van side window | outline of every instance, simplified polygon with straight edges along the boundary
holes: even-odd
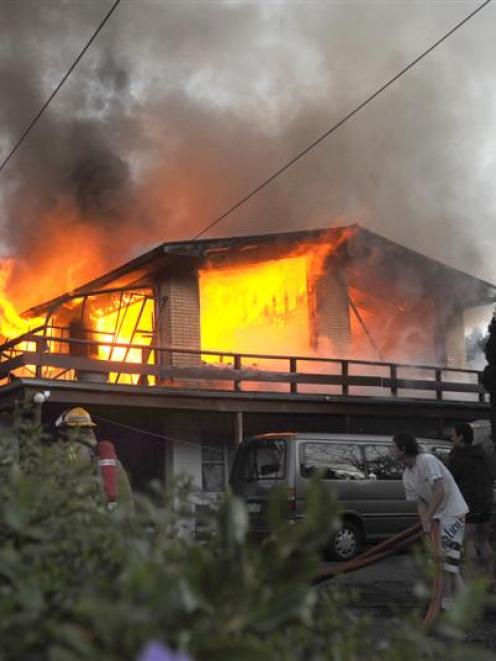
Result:
[[[379,444],[376,445],[367,445],[365,448],[369,478],[373,478],[379,480],[402,480],[402,466],[391,457],[391,445]]]
[[[361,480],[365,479],[364,463],[359,445],[331,443],[305,442],[300,444],[300,471],[302,477],[309,477],[317,471],[321,472],[323,479],[344,480]]]

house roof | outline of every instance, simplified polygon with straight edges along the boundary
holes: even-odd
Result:
[[[323,242],[347,236],[338,253],[356,263],[364,263],[371,259],[388,266],[389,277],[399,277],[405,269],[420,272],[426,285],[436,290],[448,288],[450,295],[455,297],[462,308],[486,304],[496,301],[496,285],[479,279],[408,248],[381,235],[355,224],[347,226],[328,229],[318,229],[280,233],[275,233],[189,241],[166,242],[122,265],[84,284],[72,291],[40,304],[26,311],[25,315],[38,315],[46,313],[73,298],[112,289],[151,286],[154,275],[163,270],[203,264],[209,259],[243,255],[249,257],[251,251],[260,251],[263,247],[272,249],[275,245],[281,251],[293,249],[303,242]]]

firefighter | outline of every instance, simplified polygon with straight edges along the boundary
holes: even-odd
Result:
[[[98,445],[94,430],[96,425],[87,411],[81,407],[75,407],[64,411],[55,422],[56,428],[60,431],[63,442],[67,445],[68,452],[71,459],[83,463],[106,464],[113,463],[117,471],[116,497],[108,498],[107,484],[102,484],[107,497],[109,508],[119,506],[129,511],[133,511],[133,499],[131,487],[125,470],[119,460],[106,459],[102,461],[98,457]],[[101,471],[102,481],[105,481],[104,470]],[[103,442],[108,446],[109,442]]]

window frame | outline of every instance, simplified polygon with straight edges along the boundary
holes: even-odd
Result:
[[[303,453],[306,445],[321,445],[332,448],[337,446],[341,447],[346,446],[354,448],[358,453],[362,463],[362,467],[363,477],[359,477],[354,479],[349,477],[341,478],[338,477],[322,478],[326,481],[331,481],[333,480],[341,482],[347,481],[360,482],[368,479],[367,467],[362,443],[358,443],[351,441],[341,440],[337,439],[330,442],[323,440],[304,439],[300,442],[298,450],[299,468],[299,477],[303,479],[308,479],[310,476],[303,474],[304,458]],[[331,466],[328,467],[332,470]]]
[[[229,480],[228,451],[228,444],[226,439],[219,439],[218,443],[222,445],[218,448],[214,448],[210,445],[214,442],[212,439],[208,440],[202,438],[201,443],[201,455],[200,459],[201,467],[201,472],[202,492],[211,494],[224,492],[227,487]],[[204,477],[204,466],[221,466],[222,470],[223,484],[222,489],[218,490],[208,489]],[[219,450],[220,459],[205,459],[205,453],[204,451],[210,449]]]
[[[242,454],[238,451],[233,468],[233,475],[236,482],[282,481],[286,480],[288,468],[288,439],[285,437],[278,438],[269,440],[257,439],[243,443],[242,448]],[[257,445],[260,446],[264,445],[268,446],[276,444],[282,444],[283,450],[283,469],[282,474],[275,477],[272,475],[259,475],[255,478],[248,478],[247,456],[249,452],[253,452]],[[244,470],[241,474],[240,466]]]
[[[369,459],[367,451],[368,447],[383,447],[388,451],[386,455],[390,456],[392,445],[384,442],[379,442],[369,441],[364,443],[362,447],[366,466],[367,474],[367,479],[370,479],[371,474],[375,475],[375,480],[382,482],[386,482],[401,481],[403,469],[399,463],[396,463],[391,457],[391,461],[397,465],[398,469],[398,477],[390,478],[388,479],[378,478],[372,467],[370,462],[374,459]]]

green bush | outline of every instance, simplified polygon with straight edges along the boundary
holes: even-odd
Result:
[[[460,627],[475,602],[473,591],[459,603],[456,618],[444,630],[443,638],[430,636],[410,621],[400,622],[380,640],[374,640],[368,623],[347,607],[348,597],[331,586],[320,590],[311,585],[320,563],[319,549],[338,509],[316,478],[307,495],[307,517],[302,525],[292,526],[286,522],[287,494],[276,490],[270,505],[271,536],[259,545],[247,540],[247,514],[242,501],[227,494],[211,534],[200,544],[185,532],[184,520],[189,516],[187,485],[181,484],[165,494],[157,484],[155,499],[137,495],[134,516],[106,509],[94,469],[72,464],[62,446],[41,438],[40,432],[20,415],[12,433],[0,440],[0,661],[133,661],[149,641],[160,641],[198,661],[288,660],[305,661],[446,658],[467,658],[468,649],[459,649]],[[470,652],[471,659],[484,658],[482,653]]]

